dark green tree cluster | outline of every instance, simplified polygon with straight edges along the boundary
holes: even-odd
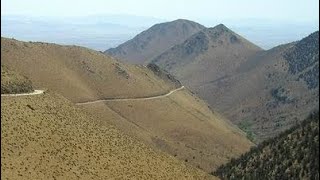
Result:
[[[311,113],[309,117],[305,120],[274,138],[265,141],[254,147],[248,152],[237,159],[233,159],[228,163],[220,167],[214,172],[211,174],[218,176],[222,179],[226,179],[230,180],[235,179],[255,180],[257,179],[261,180],[268,179],[279,179],[283,180],[290,179],[319,179],[319,111]]]

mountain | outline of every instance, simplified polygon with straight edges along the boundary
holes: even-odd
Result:
[[[115,178],[126,179],[168,179],[173,178],[178,179],[182,177],[186,179],[216,179],[216,178],[196,168],[190,166],[165,153],[152,149],[134,138],[128,136],[111,125],[107,125],[101,126],[90,114],[86,113],[71,102],[55,92],[49,90],[42,94],[31,96],[1,97],[1,178],[6,179],[101,179],[111,179]],[[24,77],[6,68],[2,68],[7,72],[1,74],[1,79],[6,78],[10,84],[15,84],[17,77]],[[23,88],[26,84],[18,83],[19,87]]]
[[[317,31],[309,36],[299,41],[279,46],[267,51],[263,51],[245,61],[229,76],[221,80],[204,84],[198,92],[201,97],[205,97],[208,102],[219,111],[254,137],[257,142],[270,138],[289,128],[296,123],[303,120],[312,111],[319,108],[319,36]],[[208,89],[216,93],[211,93],[207,91]]]
[[[170,22],[157,24],[139,34],[132,39],[122,44],[117,47],[106,50],[105,53],[110,55],[121,59],[131,63],[138,64],[142,64],[155,57],[173,46],[181,43],[194,34],[205,28],[205,27],[197,23],[187,20],[180,19]]]
[[[12,40],[13,39],[2,38],[1,43],[3,47],[2,49],[1,64],[29,78],[33,82],[35,87],[52,89],[59,92],[73,102],[78,102],[108,98],[117,98],[129,96],[134,96],[139,97],[147,95],[161,94],[175,87],[175,85],[154,76],[152,71],[146,71],[144,67],[140,66],[130,66],[119,62],[111,57],[107,57],[102,53],[85,48],[76,46],[64,46],[53,44],[38,42],[34,43]],[[34,65],[29,67],[30,63]],[[145,83],[150,81],[153,83]]]
[[[237,159],[233,159],[228,163],[220,167],[213,173],[223,179],[270,179],[270,177],[278,179],[319,179],[319,112],[311,115],[301,123],[280,134],[280,135],[272,139],[263,142],[246,153]]]
[[[156,64],[173,74],[175,76],[185,84],[190,87],[200,86],[205,83],[223,78],[234,71],[234,69],[238,67],[240,63],[244,61],[249,57],[262,50],[260,48],[233,32],[221,23],[213,28],[207,28],[195,34],[182,43],[171,48],[157,57],[154,58],[151,62]]]
[[[245,133],[231,123],[217,112],[209,109],[208,104],[193,94],[186,88],[181,87],[181,84],[165,72],[160,70],[155,66],[132,65],[123,63],[105,54],[82,47],[72,46],[64,46],[39,42],[35,43],[25,42],[1,38],[1,65],[4,65],[31,80],[34,89],[45,89],[60,94],[92,117],[92,121],[102,127],[112,125],[127,135],[140,141],[155,150],[159,150],[167,153],[186,163],[209,172],[230,159],[236,157],[250,149],[253,144],[245,137]]]
[[[233,122],[247,132],[248,136],[258,142],[264,139],[272,137],[290,127],[296,122],[303,120],[312,110],[318,109],[319,67],[319,38],[318,31],[299,41],[279,46],[266,51],[260,49],[237,35],[223,25],[219,25],[210,29],[206,29],[194,35],[183,43],[174,47],[155,58],[152,62],[158,65],[171,73],[179,80],[190,89]],[[212,34],[207,32],[211,30]]]

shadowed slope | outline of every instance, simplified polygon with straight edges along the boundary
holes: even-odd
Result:
[[[152,60],[152,62],[158,65],[174,75],[184,84],[188,86],[193,90],[198,86],[204,83],[222,78],[233,72],[239,65],[249,57],[262,50],[260,48],[233,32],[222,24],[221,24],[211,28],[207,28],[195,34],[182,43],[173,47]]]
[[[209,102],[212,106],[216,108],[234,122],[241,126],[252,132],[258,141],[274,136],[302,120],[314,109],[319,109],[319,45],[319,37],[316,32],[298,42],[282,45],[267,51],[261,52],[255,56],[250,58],[239,66],[231,75],[220,80],[207,83],[202,85],[197,92]],[[304,49],[299,48],[300,44],[304,44],[303,47],[309,47]],[[213,93],[208,92],[207,89],[210,89]]]
[[[313,33],[300,41],[279,46],[267,51],[264,51],[233,32],[223,25],[215,26],[217,27],[205,29],[194,35],[181,44],[175,46],[154,59],[152,62],[158,65],[171,73],[186,86],[237,125],[247,132],[251,139],[255,139],[258,142],[264,139],[271,137],[288,128],[293,124],[304,119],[309,112],[315,108],[319,108],[318,103],[319,95],[318,91],[319,85],[319,37],[318,32]]]

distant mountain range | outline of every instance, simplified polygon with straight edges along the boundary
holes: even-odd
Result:
[[[271,137],[292,126],[292,123],[301,121],[312,109],[318,109],[319,85],[318,81],[319,73],[319,45],[318,47],[319,38],[318,31],[300,41],[282,45],[268,50],[264,50],[234,32],[222,24],[211,28],[205,28],[193,34],[183,42],[172,46],[172,42],[167,44],[168,49],[159,55],[159,52],[151,54],[152,50],[148,50],[140,49],[132,52],[128,51],[125,54],[127,62],[138,63],[143,63],[148,62],[156,64],[173,75],[185,85],[206,101],[213,107],[224,114],[232,121],[244,129],[253,140],[258,141]],[[119,52],[121,48],[133,43],[138,46],[142,43],[135,38],[114,49],[105,52]],[[168,24],[176,23],[175,21],[161,24],[163,29]],[[143,56],[146,52],[150,54],[146,57],[142,58],[138,60],[139,55]],[[141,33],[135,37],[141,37],[144,33]],[[144,32],[151,32],[150,29]],[[119,57],[120,56],[116,53],[114,55]],[[148,60],[147,57],[153,57]],[[165,44],[164,40],[161,44]]]
[[[26,41],[41,41],[57,43],[67,45],[78,45],[88,47],[97,50],[105,50],[106,47],[114,47],[126,41],[144,29],[156,23],[162,22],[163,20],[154,18],[134,16],[116,15],[102,16],[67,17],[69,18],[49,17],[33,17],[14,15],[9,15],[0,17],[2,18],[1,25],[1,36],[13,38]]]
[[[57,43],[67,45],[78,45],[101,51],[111,48],[114,48],[123,43],[131,39],[140,32],[156,24],[163,23],[171,19],[161,19],[152,17],[148,17],[119,14],[102,14],[100,15],[93,15],[74,17],[51,17],[12,15],[1,15],[1,36],[27,41],[39,41]],[[256,44],[265,49],[269,49],[277,45],[297,40],[303,37],[319,28],[318,21],[304,22],[292,22],[274,21],[263,19],[240,19],[234,20],[200,19],[195,20],[208,27],[211,27],[222,22],[229,27],[238,33],[249,39]]]

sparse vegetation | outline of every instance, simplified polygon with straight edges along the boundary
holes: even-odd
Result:
[[[151,63],[146,66],[156,75],[162,79],[166,81],[174,84],[176,88],[177,87],[181,87],[181,84],[179,80],[178,80],[173,76],[169,73],[163,69],[162,69],[157,65],[153,63]]]
[[[214,172],[211,173],[223,179],[299,179],[319,179],[319,112],[311,114],[308,118],[301,123],[282,133],[277,137],[260,143],[257,147],[253,147],[249,152],[237,159],[233,159],[228,163],[220,167]]]
[[[299,79],[303,79],[307,84],[310,89],[311,89],[315,88],[319,86],[319,31],[313,33],[307,37],[298,42],[292,49],[284,54],[285,59],[286,59],[289,64],[289,72],[293,74],[299,74]],[[313,66],[313,68],[309,70],[306,69]],[[306,72],[303,71],[307,70]]]
[[[271,94],[274,99],[278,102],[283,103],[290,103],[294,100],[290,98],[289,95],[290,92],[282,87],[278,87],[278,88],[271,89]]]
[[[196,34],[190,38],[186,41],[185,41],[183,45],[185,48],[183,49],[183,53],[186,57],[187,56],[191,55],[196,56],[202,53],[207,50],[208,50],[209,42],[208,37],[207,37],[205,32],[201,31],[200,32]]]
[[[8,69],[6,66],[1,65],[1,94],[12,94],[23,93],[32,92],[33,90],[32,84],[30,80],[29,79],[25,77],[20,75],[13,71]]]
[[[83,106],[83,110],[96,117],[92,119],[104,127],[109,123],[129,135],[158,150],[168,153],[172,155],[177,154],[177,158],[184,164],[184,160],[188,159],[188,166],[195,166],[200,165],[203,170],[208,172],[226,162],[229,157],[235,157],[247,151],[252,145],[238,128],[231,126],[217,113],[212,113],[205,102],[189,93],[188,89],[182,89],[167,97],[144,101],[125,101],[98,103]],[[50,44],[46,45],[31,43],[28,48],[23,46],[24,42],[2,38],[2,64],[17,71],[31,78],[34,83],[43,86],[51,91],[58,93],[75,103],[110,98],[129,98],[151,96],[165,94],[176,88],[172,83],[156,76],[154,72],[144,66],[127,64],[120,62],[116,59],[85,48]],[[42,109],[28,102],[30,106],[24,105],[26,112],[37,112]],[[129,79],[125,78],[125,72],[129,74]],[[30,64],[37,64],[37,66],[27,66]],[[225,138],[221,142],[221,136]],[[159,137],[154,141],[155,136]],[[192,159],[193,155],[197,159]]]
[[[245,121],[241,121],[238,126],[241,130],[242,130],[247,134],[247,138],[253,142],[254,142],[255,138],[255,135],[251,128],[252,124],[248,121],[244,120]]]
[[[301,79],[303,79],[307,84],[309,89],[313,89],[319,86],[319,64],[316,64],[313,68],[302,74],[300,74],[298,78]]]
[[[74,106],[74,104],[54,92],[49,92],[44,95],[36,96],[12,97],[1,97],[1,179],[111,179],[115,178],[122,179],[178,179],[183,176],[186,179],[214,179],[216,178],[194,167],[187,166],[182,162],[162,152],[154,150],[133,138],[131,138],[109,124],[102,125],[92,116],[86,113],[81,109]]]
[[[157,24],[142,32],[132,39],[122,44],[115,48],[111,48],[105,51],[105,53],[121,59],[128,62],[138,64],[142,64],[147,63],[153,58],[158,56],[171,47],[184,42],[187,39],[194,34],[205,28],[205,27],[197,23],[187,20],[179,19],[174,21]],[[192,49],[193,47],[189,47]]]
[[[120,63],[116,63],[115,68],[115,72],[121,76],[127,79],[129,79],[130,76],[129,75],[126,70],[122,68],[119,64]]]

